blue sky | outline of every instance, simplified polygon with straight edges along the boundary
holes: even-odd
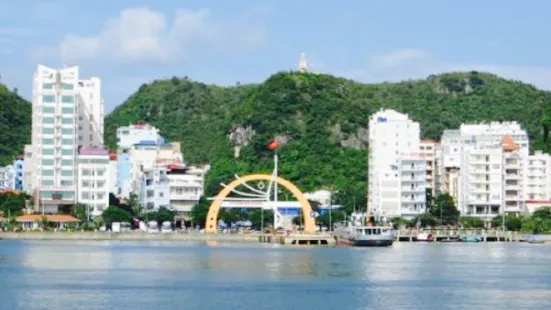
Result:
[[[0,0],[0,71],[2,83],[18,88],[23,97],[30,98],[32,74],[39,63],[49,66],[80,65],[82,77],[97,76],[103,78],[106,112],[120,104],[142,84],[156,78],[186,76],[203,82],[229,85],[237,83],[260,82],[276,71],[291,69],[296,65],[301,52],[305,52],[313,66],[312,71],[335,74],[364,82],[374,82],[424,78],[433,73],[463,70],[486,71],[531,83],[541,88],[551,89],[551,42],[549,38],[549,18],[551,14],[551,1],[537,0],[526,2],[507,0],[473,0],[453,1],[431,0],[350,0],[339,2],[332,0],[281,0],[263,1],[241,0],[149,1],[139,0],[93,1],[69,0]]]

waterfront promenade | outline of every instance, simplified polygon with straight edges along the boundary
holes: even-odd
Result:
[[[263,234],[256,233],[246,234],[229,234],[223,233],[215,234],[194,232],[149,233],[136,231],[120,233],[114,232],[88,232],[84,231],[62,232],[0,232],[0,239],[7,240],[119,240],[142,241],[168,241],[197,242],[214,241],[226,243],[257,243],[259,242],[280,243],[273,240],[283,238],[283,235]],[[437,241],[452,241],[458,238],[462,234],[477,234],[483,237],[483,241],[492,242],[500,241],[505,242],[523,242],[529,240],[530,234],[526,234],[517,232],[493,230],[398,230],[396,233],[396,242],[416,242],[418,234],[425,233],[429,233],[433,235]],[[291,234],[290,237],[296,237],[302,239],[309,236],[315,239],[322,237],[327,239],[333,237],[326,233],[314,235]],[[542,235],[539,239],[546,242],[551,242],[551,235]]]

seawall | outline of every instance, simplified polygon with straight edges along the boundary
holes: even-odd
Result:
[[[1,232],[0,239],[5,240],[101,240],[124,240],[147,241],[180,241],[203,242],[209,241],[226,242],[230,243],[235,242],[241,243],[246,242],[254,242],[258,243],[260,235],[201,234],[173,233],[153,233],[134,232],[124,233],[102,232],[22,232],[18,233],[10,232]]]

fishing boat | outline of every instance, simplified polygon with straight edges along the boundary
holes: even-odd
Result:
[[[527,241],[528,243],[533,244],[543,244],[546,242],[538,235],[531,235]]]
[[[365,216],[361,214],[353,214],[350,220],[341,222],[335,224],[333,233],[336,239],[337,244],[362,247],[379,246],[391,246],[395,240],[395,232],[392,226],[378,225],[373,225],[370,223],[364,225]]]
[[[464,234],[459,237],[459,240],[462,242],[482,242],[482,236],[478,234]]]
[[[430,242],[435,241],[435,240],[434,236],[430,233],[419,233],[416,238],[417,241],[420,242]]]

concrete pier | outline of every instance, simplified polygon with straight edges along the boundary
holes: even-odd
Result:
[[[465,235],[473,235],[475,234],[481,236],[482,242],[523,242],[528,240],[531,235],[512,231],[493,230],[471,229],[451,229],[447,230],[439,229],[422,229],[420,230],[398,230],[396,241],[407,242],[417,242],[417,236],[420,234],[431,234],[433,241],[440,242],[448,242],[459,241],[460,236]]]

